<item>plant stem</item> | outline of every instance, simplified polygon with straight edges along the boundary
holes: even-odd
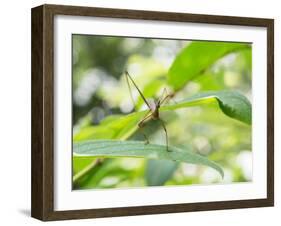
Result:
[[[102,160],[101,159],[98,159],[94,160],[88,165],[76,174],[73,177],[73,183],[75,183],[81,178],[94,168],[102,162]]]

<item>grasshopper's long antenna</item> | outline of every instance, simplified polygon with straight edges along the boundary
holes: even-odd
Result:
[[[134,106],[134,110],[136,111],[136,104],[133,97],[131,87],[128,79],[127,72],[126,73],[126,80],[128,87],[130,95],[131,100]]]
[[[144,96],[134,81],[127,71],[125,72],[127,81],[130,91],[131,98],[133,99],[130,86],[128,81],[128,77],[129,78],[135,87],[138,91],[141,97],[149,109],[151,110],[151,108],[149,104]]]

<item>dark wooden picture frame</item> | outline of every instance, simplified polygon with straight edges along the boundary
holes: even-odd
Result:
[[[45,221],[50,220],[57,220],[91,218],[133,215],[166,213],[211,210],[242,208],[274,206],[274,23],[273,19],[269,19],[238,17],[175,13],[144,11],[84,7],[51,5],[43,5],[32,9],[32,122],[32,188],[31,213],[32,217]],[[53,148],[54,142],[53,138],[54,130],[54,100],[54,74],[53,70],[54,66],[54,42],[53,38],[54,34],[54,15],[87,16],[149,20],[187,22],[214,24],[232,25],[265,27],[267,30],[267,198],[263,199],[255,199],[232,201],[226,201],[195,203],[129,207],[115,208],[87,209],[64,211],[54,211],[54,157]]]

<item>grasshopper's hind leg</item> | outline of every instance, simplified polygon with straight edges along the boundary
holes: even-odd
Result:
[[[168,144],[169,146],[168,141],[168,133],[166,128],[165,123],[162,119],[159,118],[159,120],[164,130],[166,139],[166,150],[169,151],[170,151],[168,147],[169,147]]]
[[[144,137],[145,141],[145,144],[149,144],[149,140],[145,133],[143,131],[144,125],[145,127],[145,122],[151,118],[152,114],[149,112],[148,111],[148,115],[145,116],[138,124],[139,131],[141,132]]]
[[[147,136],[143,131],[144,123],[143,125],[139,125],[138,123],[139,130],[142,135],[143,135],[145,142],[146,145],[149,144],[149,140]]]

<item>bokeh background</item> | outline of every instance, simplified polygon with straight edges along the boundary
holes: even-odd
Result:
[[[207,106],[187,108],[161,114],[161,118],[165,121],[169,136],[169,144],[178,147],[190,147],[196,152],[214,161],[222,167],[225,175],[223,180],[218,173],[212,169],[207,167],[164,160],[150,160],[138,158],[121,158],[107,159],[73,184],[75,189],[133,187],[173,185],[224,183],[244,182],[251,181],[252,175],[251,126],[225,116],[215,103]],[[169,67],[181,49],[188,45],[193,41],[134,38],[112,37],[84,35],[73,35],[72,39],[73,61],[73,141],[107,138],[85,132],[88,128],[92,128],[100,124],[104,120],[145,108],[136,90],[132,87],[135,106],[131,99],[124,74],[125,69],[129,72],[146,97],[151,98],[160,97],[164,87],[169,88],[165,82]],[[173,101],[178,101],[201,91],[218,90],[237,90],[251,100],[251,48],[228,54],[217,61],[200,76],[190,82],[178,92]],[[151,122],[145,127],[144,132],[149,138],[150,143],[165,144],[165,134],[157,122]],[[73,158],[73,175],[79,173],[91,164],[93,158]],[[127,139],[134,140],[144,140],[143,135],[137,131]]]

